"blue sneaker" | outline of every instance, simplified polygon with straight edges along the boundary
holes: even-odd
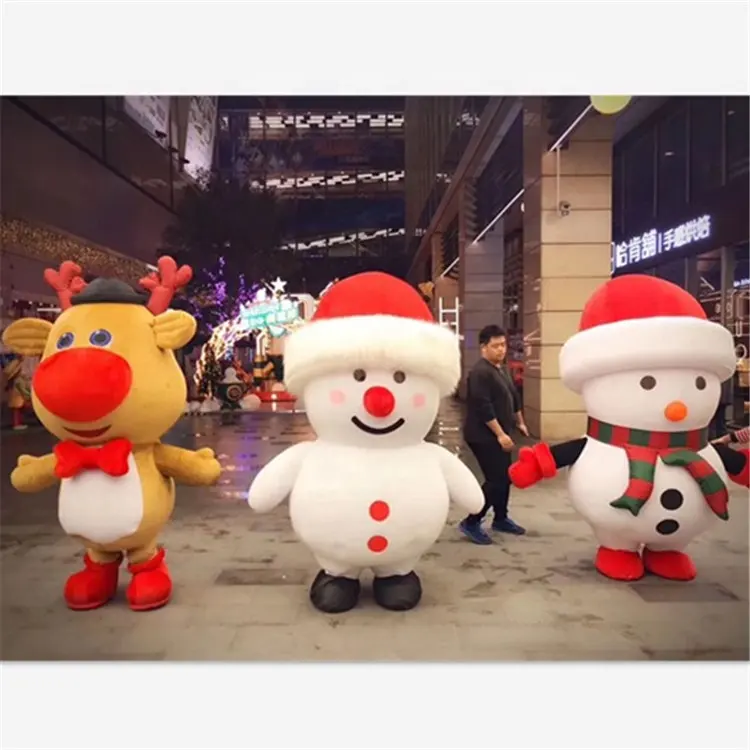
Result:
[[[526,533],[526,529],[517,524],[509,518],[493,521],[492,530],[503,533],[506,533],[514,535],[523,535]]]
[[[465,519],[459,524],[458,529],[473,543],[481,545],[489,545],[493,543],[492,539],[482,528],[480,524],[468,524]]]

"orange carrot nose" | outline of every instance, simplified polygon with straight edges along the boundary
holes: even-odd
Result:
[[[666,406],[664,410],[664,415],[669,421],[676,422],[682,421],[687,417],[688,409],[684,403],[680,401],[673,401]]]

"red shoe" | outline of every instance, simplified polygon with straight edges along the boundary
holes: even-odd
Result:
[[[684,553],[677,551],[656,551],[644,548],[643,559],[646,570],[652,574],[667,579],[681,581],[690,581],[696,577],[697,571],[692,559]]]
[[[105,605],[115,596],[118,585],[119,568],[122,561],[122,556],[110,563],[98,563],[93,561],[87,553],[84,557],[84,569],[70,576],[65,585],[64,596],[68,607],[73,610],[91,610]]]
[[[603,575],[614,580],[627,581],[636,581],[643,577],[645,573],[644,563],[637,552],[622,550],[616,550],[601,546],[598,550],[595,561],[595,568]]]
[[[127,590],[127,596],[131,609],[135,611],[145,611],[159,608],[165,605],[170,599],[172,587],[171,577],[164,561],[166,551],[162,548],[149,560],[143,563],[129,565],[128,570],[133,576]]]

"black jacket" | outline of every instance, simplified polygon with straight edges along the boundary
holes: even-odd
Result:
[[[486,423],[493,419],[497,420],[504,431],[509,435],[516,425],[515,413],[522,409],[519,396],[509,372],[505,366],[498,368],[482,357],[474,366],[469,374],[467,384],[467,410],[464,425],[464,438],[467,443],[496,441],[496,438]]]

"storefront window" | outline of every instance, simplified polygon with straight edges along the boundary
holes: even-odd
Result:
[[[691,198],[699,197],[720,187],[722,183],[723,127],[723,97],[694,97],[690,104],[690,192]]]
[[[734,380],[731,419],[736,424],[744,426],[748,424],[748,406],[750,400],[750,270],[749,243],[745,242],[729,250],[730,261],[734,265],[732,277],[734,286],[729,292],[731,316],[730,324],[734,335],[737,358],[737,370]]]
[[[747,175],[750,159],[750,125],[749,120],[750,116],[749,97],[725,97],[726,126],[727,174],[728,181]]]
[[[651,130],[625,149],[623,154],[625,171],[624,196],[625,226],[642,225],[654,217],[655,169],[654,155],[655,141],[655,131]]]
[[[688,264],[695,264],[694,280],[691,284],[696,289],[689,289],[700,301],[709,319],[715,322],[722,322],[721,308],[722,300],[722,269],[721,250],[717,249],[708,253],[688,259]]]
[[[658,204],[657,209],[658,214],[663,215],[681,207],[686,203],[687,161],[687,107],[684,103],[678,109],[659,124],[658,131],[658,165],[657,180],[658,184],[657,197]]]
[[[23,104],[33,110],[36,114],[61,131],[69,138],[100,158],[104,157],[104,98],[93,96],[26,96],[18,98]]]
[[[655,275],[659,278],[669,281],[683,288],[686,288],[687,282],[686,271],[687,271],[685,259],[676,259],[664,263],[657,266]]]

